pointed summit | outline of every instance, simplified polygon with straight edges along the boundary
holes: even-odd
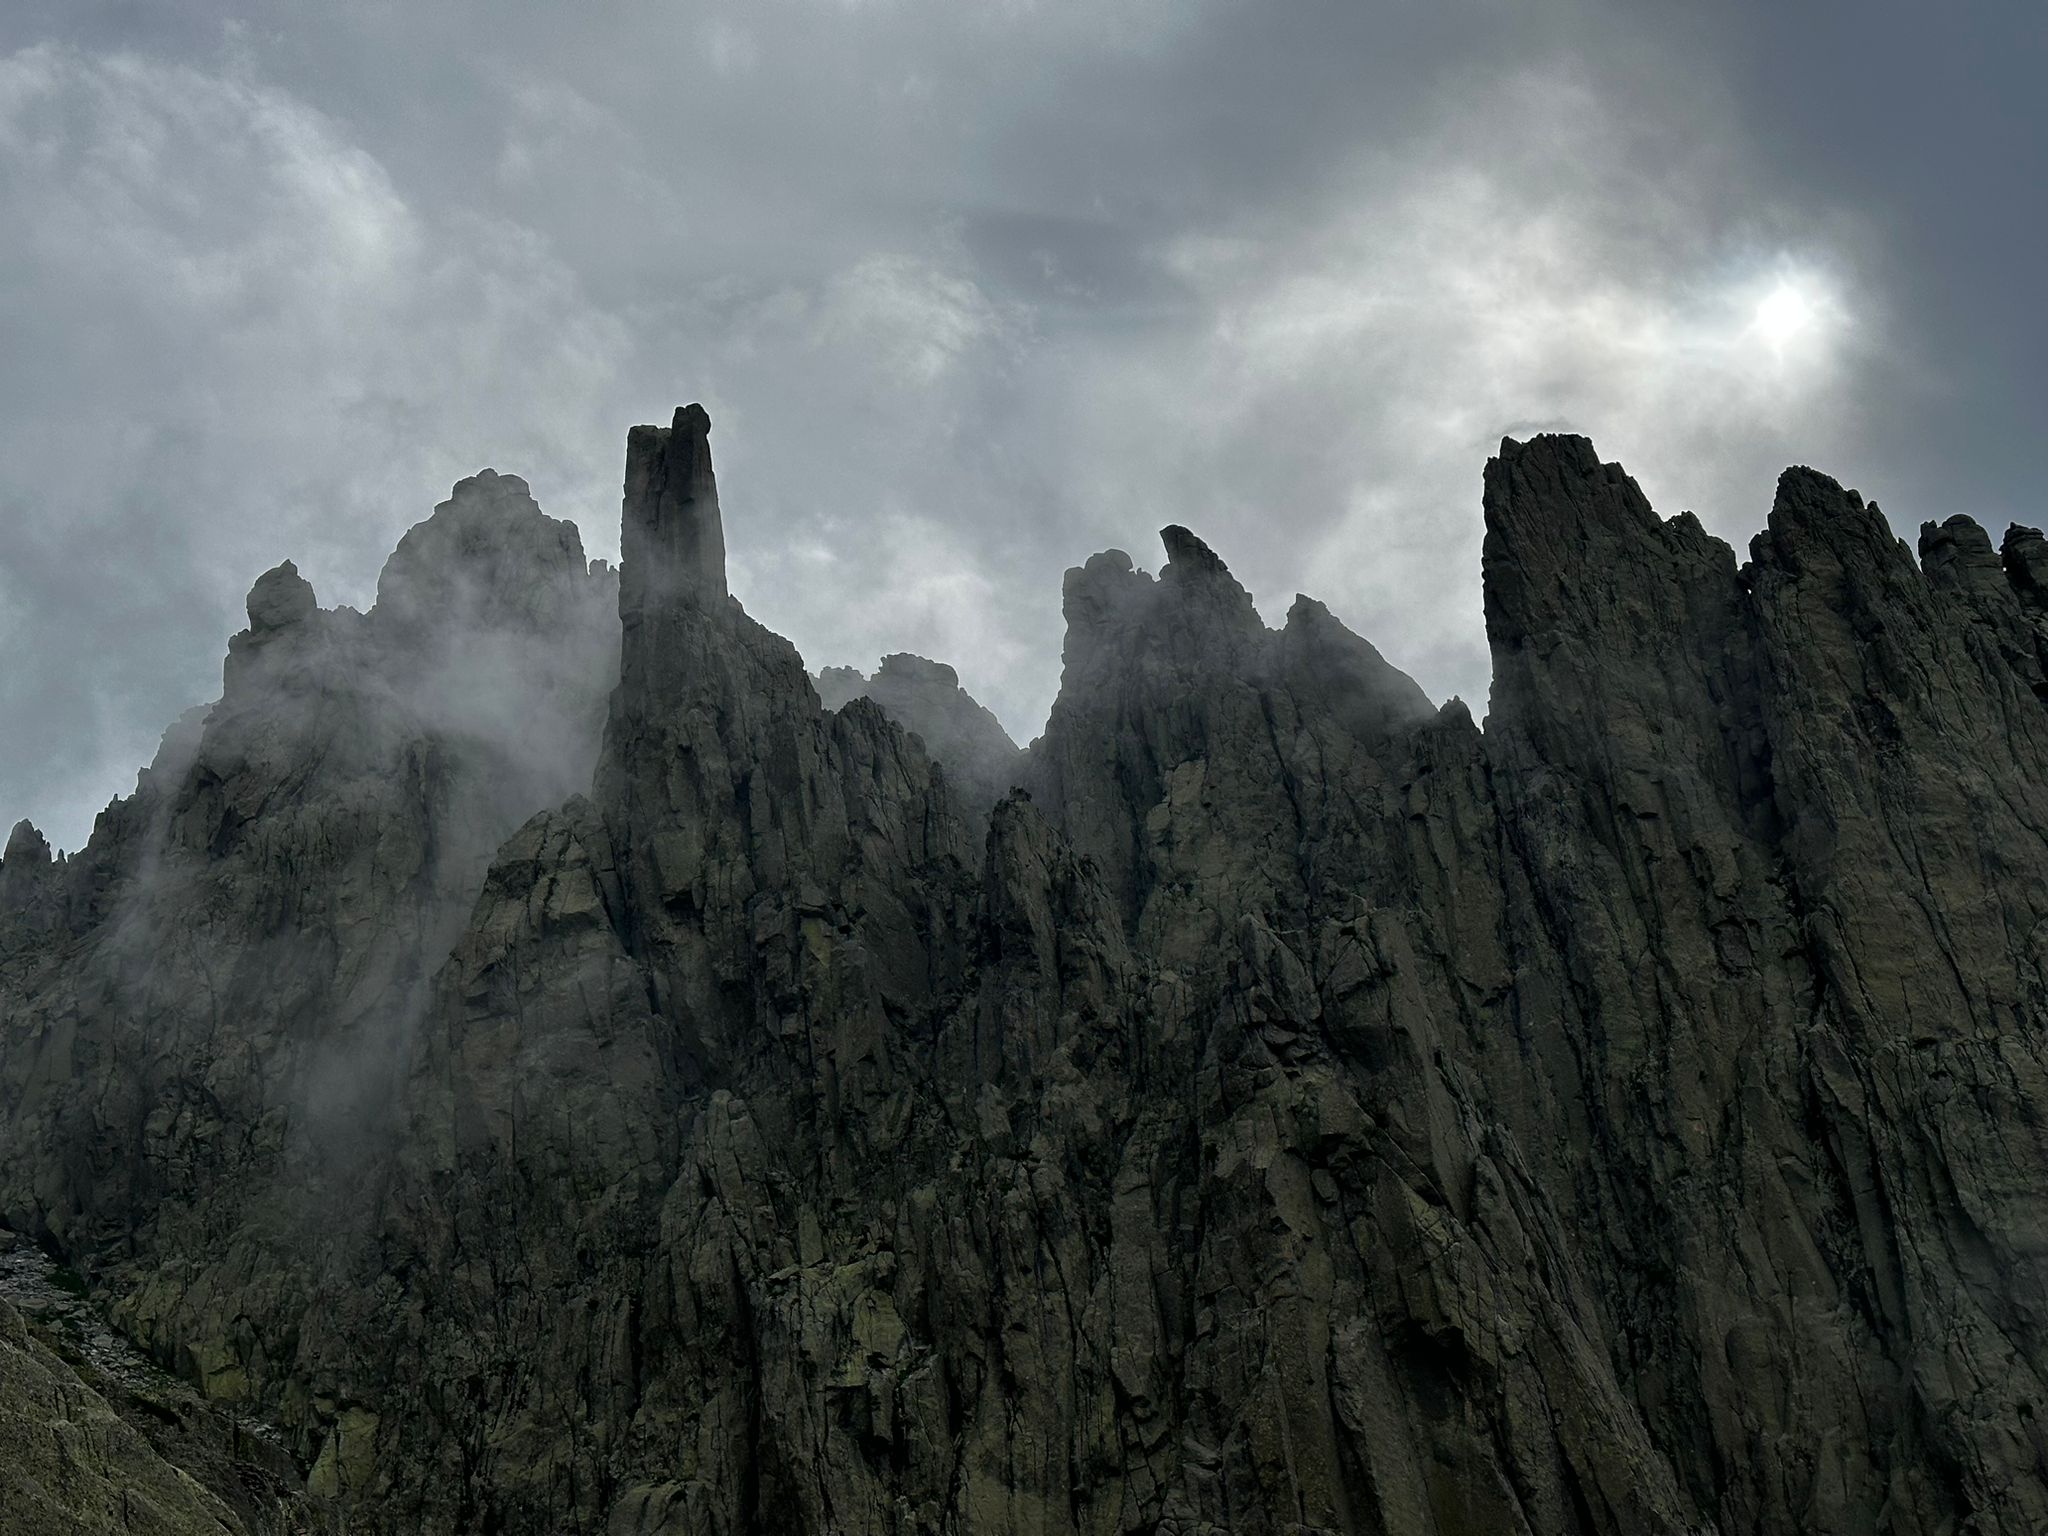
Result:
[[[1197,625],[1213,629],[1216,641],[1224,645],[1250,642],[1265,632],[1248,591],[1204,540],[1182,525],[1169,525],[1159,531],[1169,561],[1160,573],[1156,592],[1185,615],[1201,615]]]
[[[12,920],[32,905],[46,888],[45,879],[52,869],[53,859],[48,843],[30,821],[23,819],[14,826],[0,855],[0,916]]]
[[[629,432],[623,505],[620,609],[622,618],[669,607],[679,599],[701,603],[727,596],[722,525],[709,447],[710,419],[701,404],[677,408],[670,427],[638,426]]]
[[[296,625],[312,615],[318,606],[314,589],[299,573],[294,562],[287,560],[258,577],[247,596],[246,605],[251,633],[264,636]]]
[[[1930,585],[1940,588],[1972,589],[1992,593],[2006,593],[2008,584],[1998,553],[1994,551],[1988,533],[1972,517],[1958,513],[1941,522],[1922,522],[1917,545],[1921,563]]]
[[[1792,579],[1826,576],[1831,581],[1856,571],[1859,580],[1895,586],[1899,596],[1924,591],[1924,582],[1906,545],[1894,534],[1879,507],[1827,474],[1803,465],[1793,465],[1781,473],[1765,529],[1751,539],[1751,557],[1762,581],[1767,573]],[[1866,595],[1844,592],[1844,599],[1860,604]]]
[[[51,862],[51,853],[48,843],[30,820],[23,819],[15,824],[5,845],[4,853],[0,853],[0,865],[10,868],[45,865]]]
[[[1170,525],[1160,530],[1160,538],[1167,554],[1170,568],[1185,574],[1201,573],[1228,574],[1227,566],[1200,537],[1182,525]]]
[[[415,635],[432,630],[448,634],[484,628],[551,629],[567,623],[567,611],[581,606],[590,573],[576,524],[545,515],[522,477],[487,469],[457,482],[430,517],[409,529],[386,561],[379,578],[374,613],[382,628]]]
[[[1617,623],[1647,581],[1663,571],[1670,537],[1635,482],[1618,463],[1602,463],[1590,440],[1578,435],[1544,433],[1522,442],[1507,437],[1485,470],[1482,572],[1487,629],[1499,680],[1502,655],[1564,633],[1584,637],[1605,632],[1621,645],[1634,643]]]

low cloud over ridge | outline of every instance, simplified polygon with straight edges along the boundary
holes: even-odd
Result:
[[[1712,24],[1570,5],[1531,16],[1489,4],[1367,19],[1317,7],[824,5],[787,0],[693,18],[620,3],[566,17],[452,9],[372,18],[185,8],[117,34],[88,17],[29,8],[0,31],[0,322],[15,362],[0,384],[1,802],[73,846],[179,710],[216,692],[220,649],[255,573],[290,555],[328,602],[365,603],[394,538],[482,464],[521,474],[598,556],[615,551],[620,429],[699,393],[719,419],[735,592],[819,667],[909,650],[948,659],[1020,740],[1037,732],[1058,677],[1060,570],[1108,544],[1146,556],[1162,522],[1197,526],[1277,618],[1296,588],[1320,596],[1434,693],[1483,698],[1488,674],[1478,614],[1478,468],[1499,434],[1566,425],[1630,465],[1663,512],[1689,506],[1738,543],[1758,526],[1777,467],[1821,461],[1912,518],[2021,512],[2019,460],[1975,453],[1961,504],[1913,505],[1959,482],[1942,423],[1981,421],[1998,390],[1930,347],[1985,322],[1917,241],[1939,172],[1895,165],[1888,205],[1857,196],[1845,122],[1777,87],[1776,69],[1829,67],[1819,45],[1737,11]],[[1907,37],[1904,15],[1878,10],[1858,47]],[[2004,99],[1993,59],[1973,87],[1979,116]],[[1992,305],[2001,268],[1974,283]]]

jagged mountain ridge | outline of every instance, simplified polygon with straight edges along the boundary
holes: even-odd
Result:
[[[1001,799],[942,761],[958,706],[934,685],[823,706],[799,656],[729,598],[708,421],[696,407],[629,435],[621,571],[591,571],[511,485],[506,510],[410,539],[423,589],[442,560],[516,599],[322,614],[288,569],[259,581],[219,707],[176,730],[138,788],[63,865],[19,828],[0,867],[0,1218],[79,1265],[127,1332],[217,1400],[274,1415],[346,1528],[397,1531],[2023,1532],[2043,1528],[2043,1070],[2046,544],[2016,528],[2001,559],[1967,518],[1925,527],[1919,568],[1873,507],[1811,470],[1789,470],[1746,566],[1687,515],[1666,522],[1580,438],[1506,442],[1486,471],[1486,612],[1496,678],[1485,732],[1456,701],[1442,709],[1309,599],[1268,631],[1220,558],[1178,527],[1156,578],[1113,551],[1068,573],[1061,698]],[[475,727],[546,703],[593,755],[524,777],[522,746]],[[513,658],[490,710],[443,715],[463,691],[398,685],[469,653]]]
[[[930,757],[941,763],[973,811],[984,811],[1026,776],[1025,756],[994,715],[961,687],[954,667],[906,653],[884,655],[872,677],[850,667],[827,667],[811,677],[823,708],[836,711],[857,697],[872,698],[892,720],[920,736]]]

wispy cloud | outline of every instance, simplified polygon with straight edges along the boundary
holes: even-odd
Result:
[[[582,471],[602,442],[609,457],[623,405],[607,392],[626,340],[620,323],[593,307],[535,233],[477,211],[422,212],[338,123],[279,89],[234,72],[46,44],[0,58],[0,199],[11,212],[0,246],[0,327],[29,368],[8,368],[0,431],[0,621],[37,661],[0,673],[0,714],[16,724],[0,744],[0,770],[14,814],[34,814],[75,844],[96,809],[149,756],[157,731],[182,708],[217,692],[217,661],[251,577],[280,558],[295,556],[331,601],[365,602],[390,543],[481,459],[515,459],[547,492],[552,471],[563,501],[609,525],[617,515]]]
[[[615,550],[622,430],[698,398],[712,408],[737,593],[821,665],[910,647],[951,661],[1021,740],[1037,732],[1058,680],[1061,570],[1109,544],[1155,564],[1161,523],[1197,526],[1276,617],[1297,587],[1319,595],[1437,694],[1486,691],[1478,583],[1479,467],[1501,434],[1568,426],[1628,464],[1663,511],[1689,506],[1737,542],[1754,530],[1783,462],[1818,461],[1899,511],[2039,515],[2025,431],[2040,394],[2024,170],[2042,156],[2023,57],[1979,41],[1901,99],[1874,63],[1942,53],[1956,38],[1889,0],[1859,16],[1856,49],[1782,7],[1621,7],[1604,0],[1379,7],[1166,0],[957,6],[944,0],[709,0],[703,5],[236,8],[198,1],[120,20],[90,6],[0,22],[0,37],[51,40],[0,57],[0,633],[0,820],[28,812],[71,843],[183,705],[206,695],[250,577],[291,555],[330,601],[361,601],[396,533],[482,464],[526,475],[548,512],[576,519],[593,554]]]
[[[1743,206],[1729,166],[1646,162],[1626,120],[1565,64],[1472,83],[1394,149],[1361,153],[1300,222],[1270,234],[1231,227],[1190,231],[1166,242],[1157,259],[1185,288],[1194,322],[1160,347],[1104,357],[1083,381],[1090,434],[1081,481],[1124,506],[1218,530],[1214,541],[1274,613],[1301,586],[1330,602],[1435,690],[1484,700],[1488,677],[1478,586],[1479,470],[1501,435],[1555,428],[1582,431],[1638,472],[1668,513],[1692,506],[1736,539],[1755,530],[1784,455],[1826,456],[1852,424],[1861,298],[1821,217],[1777,219],[1805,245],[1764,244],[1775,210]]]

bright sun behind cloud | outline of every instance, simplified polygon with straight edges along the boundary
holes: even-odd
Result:
[[[1753,322],[1755,330],[1767,340],[1782,345],[1812,326],[1815,319],[1815,308],[1809,297],[1790,281],[1781,281],[1762,298],[1757,305]]]
[[[1746,329],[1750,337],[1763,343],[1781,361],[1825,349],[1842,318],[1840,303],[1825,281],[1813,273],[1788,269],[1767,280],[1756,293]]]

